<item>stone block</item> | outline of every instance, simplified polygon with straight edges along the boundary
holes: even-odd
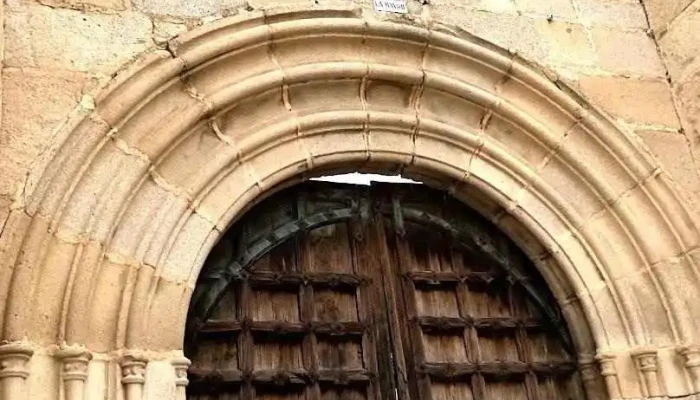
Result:
[[[477,10],[486,11],[494,13],[517,13],[518,9],[517,3],[512,0],[469,0],[464,2],[464,5],[469,5],[476,8]],[[459,1],[454,2],[459,4]]]
[[[154,37],[154,41],[159,44],[164,44],[179,34],[188,30],[187,24],[182,23],[165,21],[160,19],[154,19],[153,24],[154,28],[153,33]]]
[[[582,76],[579,81],[581,91],[605,110],[613,115],[632,123],[644,125],[661,125],[674,128],[679,128],[679,122],[675,111],[670,89],[668,83],[663,80],[645,80],[617,77]]]
[[[614,27],[626,29],[646,29],[648,24],[643,5],[636,1],[594,0],[575,0],[578,6],[580,17],[580,21],[585,24]]]
[[[675,88],[676,94],[682,106],[683,124],[688,136],[696,139],[700,137],[700,67],[693,75],[687,77],[685,81],[678,83]]]
[[[649,16],[651,28],[657,31],[663,31],[670,22],[684,10],[688,6],[695,0],[642,0]]]
[[[486,112],[484,108],[461,97],[439,90],[427,86],[424,90],[420,99],[420,117],[426,119],[431,119],[464,129],[470,129],[478,125]]]
[[[166,88],[130,118],[123,125],[118,127],[119,132],[116,136],[124,141],[131,148],[141,152],[153,161],[168,147],[187,129],[204,114],[206,106],[201,100],[197,99],[186,92],[186,86],[180,81],[176,81]]]
[[[226,10],[235,9],[245,6],[247,2],[243,0],[200,0],[196,1],[180,0],[134,0],[132,3],[134,9],[150,14],[161,15],[166,15],[185,18],[202,17],[220,13]]]
[[[539,141],[534,139],[532,133],[514,123],[497,115],[493,115],[490,120],[487,127],[483,129],[487,136],[484,138],[487,143],[491,142],[495,144],[500,148],[507,149],[508,152],[522,161],[524,165],[534,169],[541,165],[547,156],[551,149]]]
[[[436,4],[431,7],[431,12],[434,20],[466,30],[470,33],[507,49],[515,51],[532,60],[543,60],[548,52],[546,45],[536,28],[534,19],[524,16],[512,14],[500,14],[489,12],[469,11],[457,6]]]
[[[548,182],[554,191],[568,201],[568,202],[581,218],[587,218],[604,208],[604,204],[599,196],[587,186],[577,184],[576,177],[576,173],[571,166],[566,163],[567,162],[558,156],[551,159],[538,173],[541,178]]]
[[[188,280],[193,268],[195,268],[194,262],[205,242],[214,228],[214,224],[195,213],[193,213],[186,217],[186,220],[174,240],[173,246],[170,250],[161,273],[163,278],[167,279],[174,282],[182,282]]]
[[[169,213],[177,214],[187,207],[187,201],[159,186],[152,179],[146,179],[135,195],[130,206],[126,210],[119,224],[115,229],[112,239],[109,244],[108,252],[138,260],[142,260],[157,229],[160,221]]]
[[[541,37],[545,39],[547,55],[546,60],[549,63],[559,65],[594,65],[596,62],[596,55],[589,37],[588,32],[585,27],[579,24],[574,24],[558,21],[550,21],[542,19],[535,21],[536,30]]]
[[[695,164],[688,141],[684,135],[674,132],[644,130],[637,132],[659,161],[662,167],[682,188],[691,193],[700,194],[700,176],[698,173],[698,165]]]
[[[63,296],[66,290],[66,285],[70,284],[70,270],[78,249],[78,244],[65,242],[53,236],[47,245],[46,261],[42,266],[48,273],[37,282],[33,293],[32,316],[32,324],[30,330],[30,337],[38,343],[51,344],[60,329],[61,311]]]
[[[126,9],[125,0],[37,0],[42,4],[54,8],[63,8],[87,11],[100,11],[104,10],[121,11]]]
[[[596,48],[600,67],[608,71],[620,74],[643,76],[653,76],[660,77],[665,75],[665,70],[653,39],[645,31],[630,31],[599,27],[595,27],[592,31],[594,43]]]
[[[118,318],[114,318],[119,314],[123,307],[122,298],[124,292],[128,290],[127,286],[136,276],[134,270],[137,266],[123,264],[119,261],[104,259],[99,267],[100,271],[93,283],[93,293],[97,294],[90,299],[90,306],[85,321],[88,333],[86,346],[100,352],[105,352],[113,350],[118,328]]]
[[[558,205],[554,202],[544,200],[541,191],[531,187],[520,191],[517,201],[518,207],[523,210],[528,215],[534,218],[537,218],[537,222],[543,231],[553,238],[560,238],[569,235],[570,227],[568,222],[559,211]]]
[[[52,70],[5,68],[3,72],[3,91],[2,95],[3,119],[0,131],[0,167],[3,177],[0,181],[0,195],[10,195],[14,194],[33,160],[46,148],[53,134],[71,110],[77,106],[83,94],[95,85],[96,81],[87,74],[83,73]]]
[[[228,135],[235,144],[247,136],[264,128],[278,122],[282,119],[288,118],[290,113],[286,108],[283,99],[283,94],[281,88],[276,88],[241,102],[232,107],[218,116],[217,123],[223,134]],[[295,99],[295,107],[300,106]],[[275,115],[280,118],[270,118]]]
[[[595,182],[594,186],[599,189],[599,194],[607,201],[612,201],[636,185],[636,181],[625,168],[622,161],[611,152],[602,139],[591,132],[578,126],[573,128],[560,145],[559,154],[566,155],[568,160],[585,160],[585,162],[572,163],[578,173],[590,182]],[[601,180],[600,171],[606,171],[605,178]]]
[[[222,172],[222,178],[202,199],[197,210],[198,214],[207,216],[207,219],[219,221],[218,228],[223,229],[227,229],[227,223],[246,205],[246,201],[259,194],[259,189],[255,184],[254,178],[250,174],[247,166],[242,166],[239,164],[233,166],[230,172],[226,174]]]
[[[190,196],[196,196],[197,191],[211,182],[219,171],[234,162],[238,155],[237,149],[217,136],[209,124],[201,124],[187,134],[185,138],[181,141],[159,161],[156,171],[168,184],[187,190]],[[189,168],[181,168],[186,164]]]
[[[154,44],[151,37],[153,28],[150,19],[143,14],[134,12],[123,12],[119,14],[82,13],[78,11],[35,6],[26,6],[7,10],[5,40],[5,66],[32,67],[58,69],[106,74],[110,74]]]
[[[556,18],[562,18],[568,20],[574,20],[577,18],[575,9],[571,0],[514,0],[518,8],[521,12],[538,14],[544,16]]]
[[[64,212],[61,217],[59,229],[64,230],[73,234],[88,235],[94,240],[102,242],[110,235],[115,218],[131,196],[150,165],[147,161],[132,154],[127,154],[117,145],[113,142],[107,142],[100,150],[91,166],[74,189],[74,194],[76,201],[75,206]]]
[[[661,36],[659,40],[659,45],[666,62],[669,72],[674,80],[678,80],[682,79],[684,72],[689,70],[692,64],[700,65],[700,2],[698,2],[698,11],[685,13],[674,22],[665,35]]]

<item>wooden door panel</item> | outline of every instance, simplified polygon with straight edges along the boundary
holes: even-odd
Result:
[[[366,399],[365,391],[357,389],[349,388],[338,388],[328,387],[321,390],[321,400],[362,400]]]
[[[263,337],[254,337],[253,342],[255,349],[254,353],[253,368],[254,371],[304,371],[303,358],[303,352],[302,348],[303,342],[302,338],[277,335],[264,337],[268,335],[260,335]]]
[[[472,388],[470,383],[466,382],[435,382],[432,386],[432,395],[434,400],[473,400],[475,399]]]
[[[279,321],[300,322],[299,299],[299,295],[298,290],[287,289],[261,288],[252,288],[252,304],[250,310],[250,318],[254,321]]]
[[[315,291],[315,319],[320,321],[329,322],[337,321],[354,322],[358,321],[358,315],[356,291],[344,290],[339,290],[321,289]]]
[[[253,250],[238,249],[243,260],[259,248],[270,248],[244,269],[231,274],[231,282],[197,330],[196,344],[187,350],[192,362],[188,400],[580,400],[585,398],[568,342],[549,311],[541,307],[552,298],[531,266],[519,267],[518,277],[474,249],[482,241],[500,251],[503,245],[482,236],[469,243],[462,241],[450,221],[469,221],[462,205],[425,189],[403,191],[396,189],[337,191],[323,187],[321,191],[305,190],[267,200],[259,206],[261,217],[255,217],[256,208],[242,220],[237,243],[254,243]],[[347,214],[347,207],[371,203],[363,212]],[[351,216],[325,224],[315,222],[345,214]],[[277,243],[282,232],[293,232],[283,242]],[[544,295],[533,301],[533,286]],[[278,223],[285,220],[291,221],[284,227]],[[522,263],[516,255],[513,264]],[[332,211],[342,206],[345,212]]]
[[[340,273],[353,274],[353,268],[350,239],[347,224],[337,224],[316,229],[310,232],[305,239],[308,244],[308,267],[310,271],[321,271],[335,273]]]
[[[528,395],[528,391],[525,383],[521,380],[486,380],[486,400],[529,400]]]
[[[340,369],[355,370],[365,369],[368,366],[363,358],[362,343],[361,338],[341,338],[329,336],[327,337],[319,337],[318,344],[319,366],[321,369],[336,370]]]
[[[454,288],[441,288],[434,285],[427,285],[425,286],[416,288],[416,310],[417,316],[449,317],[456,318],[460,317],[457,294]]]
[[[469,361],[462,331],[456,334],[430,334],[422,333],[423,346],[425,353],[425,361],[429,363],[466,363]]]
[[[203,393],[193,394],[189,393],[187,397],[188,400],[240,400],[240,396],[238,391],[234,391],[228,392],[219,391],[214,393]]]
[[[478,338],[479,352],[481,361],[487,362],[510,361],[520,361],[520,357],[518,349],[515,331],[506,331],[496,332],[483,331],[477,332]]]
[[[476,318],[512,318],[513,314],[507,298],[507,288],[500,288],[493,285],[483,285],[473,284],[467,286],[464,294],[464,298],[463,302],[465,315],[470,315]]]
[[[367,302],[370,297],[366,292],[366,283],[371,280],[355,267],[355,241],[349,234],[348,224],[342,223],[313,230],[290,240],[258,260],[223,296],[203,329],[198,343],[192,354],[194,377],[189,399],[286,400],[318,400],[322,398],[335,399],[370,400],[376,397],[376,367],[372,356],[375,352],[370,325],[373,319],[368,313],[373,308]]]
[[[428,233],[422,225],[397,220],[394,214],[394,220],[387,223],[386,237],[393,254],[395,274],[402,283],[404,318],[412,323],[407,324],[403,335],[407,340],[403,354],[412,354],[415,371],[413,376],[414,392],[419,394],[421,400],[433,400],[450,395],[445,382],[463,385],[450,387],[461,390],[464,397],[480,400],[546,400],[559,398],[556,389],[540,390],[536,374],[538,362],[544,364],[570,361],[571,357],[564,349],[560,341],[545,325],[541,315],[531,303],[524,290],[510,281],[505,273],[485,264],[481,259],[472,256],[450,237],[432,232]],[[570,380],[568,376],[560,378],[546,374],[543,378],[553,388]],[[450,210],[441,210],[446,215]]]

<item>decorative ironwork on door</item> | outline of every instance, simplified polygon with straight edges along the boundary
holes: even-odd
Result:
[[[555,302],[534,268],[508,238],[471,210],[443,193],[415,185],[378,185],[363,187],[313,182],[282,191],[257,205],[236,224],[212,251],[196,288],[188,319],[186,353],[191,359],[189,400],[237,399],[410,400],[584,399],[571,342]]]

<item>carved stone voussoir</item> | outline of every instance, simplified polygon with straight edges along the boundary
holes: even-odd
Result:
[[[8,343],[0,346],[0,379],[15,377],[23,378],[25,379],[29,376],[28,363],[33,354],[33,350],[30,347],[23,343]]]

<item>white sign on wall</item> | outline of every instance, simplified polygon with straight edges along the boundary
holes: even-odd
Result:
[[[408,12],[406,2],[406,0],[373,0],[375,10],[381,12],[387,12],[400,13],[404,14]]]

